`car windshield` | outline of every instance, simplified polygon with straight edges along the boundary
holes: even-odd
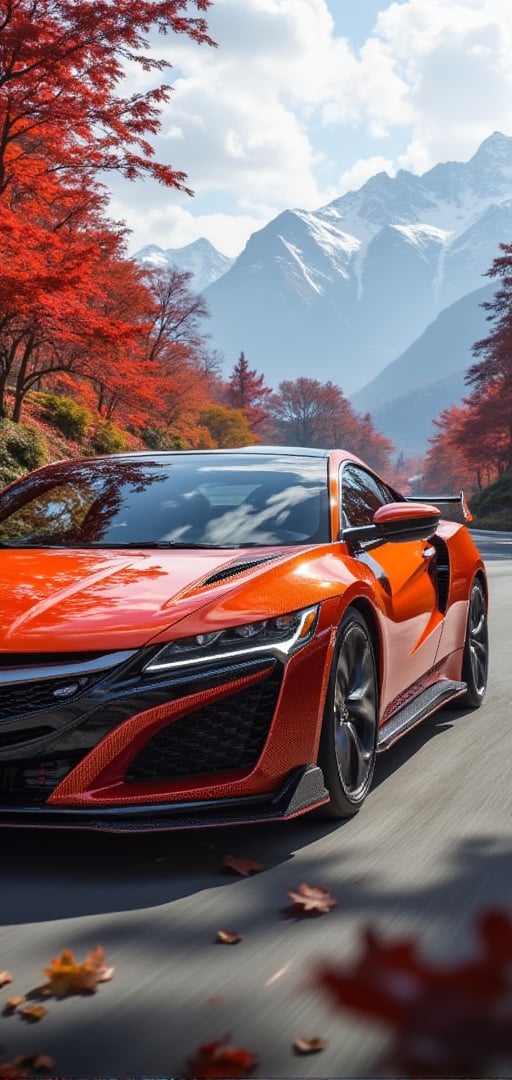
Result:
[[[28,476],[0,493],[0,545],[5,547],[88,546],[111,547],[161,546],[225,548],[326,542],[330,539],[327,491],[327,459],[279,454],[208,454],[184,452],[147,458],[125,457],[59,463]]]

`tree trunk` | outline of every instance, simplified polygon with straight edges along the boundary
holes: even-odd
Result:
[[[23,349],[23,353],[16,378],[14,403],[13,408],[12,418],[14,422],[19,423],[21,418],[22,407],[24,398],[28,388],[25,382],[25,377],[28,364],[34,348],[34,337],[31,333]]]

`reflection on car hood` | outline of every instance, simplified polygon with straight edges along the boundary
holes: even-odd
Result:
[[[0,652],[14,653],[35,651],[58,652],[137,648],[210,599],[212,589],[201,592],[201,583],[234,561],[246,564],[257,557],[253,551],[249,554],[222,551],[112,551],[13,549],[2,551],[2,602],[0,606]]]

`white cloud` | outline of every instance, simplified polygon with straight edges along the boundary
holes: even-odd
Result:
[[[173,70],[165,78],[173,84],[172,99],[164,111],[162,129],[155,143],[156,157],[185,172],[196,195],[197,207],[209,197],[222,197],[224,214],[235,219],[228,242],[231,250],[250,222],[265,222],[288,205],[314,208],[339,194],[335,186],[318,178],[330,169],[327,155],[315,146],[308,128],[314,110],[332,91],[340,72],[353,62],[346,42],[334,36],[332,17],[324,0],[217,0],[209,12],[209,31],[219,45],[218,49],[199,48],[184,38],[160,39],[153,46],[173,63]],[[181,198],[151,184],[139,190],[137,200],[116,183],[116,202],[111,205],[133,230],[135,247],[156,221],[165,229],[170,246],[179,246],[171,234],[176,226],[181,236],[186,222],[192,229],[196,211],[193,205],[189,215],[180,208]],[[151,210],[143,214],[134,205],[151,193]],[[202,215],[204,224],[220,219],[218,215]],[[137,90],[144,84],[144,74],[137,73]]]
[[[128,208],[125,199],[114,195],[111,201],[111,215],[117,220],[126,220],[133,234],[129,240],[128,248],[131,254],[149,244],[156,244],[164,249],[186,246],[204,235],[223,254],[230,256],[237,256],[243,248],[248,236],[266,225],[272,215],[265,212],[260,216],[247,214],[207,213],[193,214],[190,210],[169,201],[160,206],[145,207],[144,204],[134,205]]]
[[[379,15],[376,38],[371,42],[373,55],[388,64],[407,92],[401,106],[388,112],[388,124],[408,122],[410,133],[407,148],[400,158],[400,165],[420,172],[439,161],[467,159],[493,130],[512,131],[512,7],[508,0],[410,0],[403,4],[395,3]],[[375,94],[367,101],[369,122],[382,120],[381,103]]]
[[[372,176],[380,172],[386,172],[389,176],[394,176],[396,170],[393,161],[381,156],[374,156],[369,158],[357,160],[352,167],[341,174],[339,180],[339,194],[357,190]]]
[[[440,160],[466,160],[494,129],[512,134],[512,0],[403,0],[383,5],[372,33],[357,52],[349,45],[350,10],[340,15],[339,0],[216,0],[208,13],[209,29],[219,48],[197,47],[185,37],[158,38],[154,46],[155,55],[167,55],[174,68],[164,77],[174,88],[156,144],[156,157],[186,172],[197,197],[193,202],[155,185],[131,187],[116,183],[114,208],[134,230],[135,246],[151,241],[175,248],[204,234],[226,254],[237,253],[252,228],[258,227],[286,207],[314,208],[361,184],[378,170],[393,173],[400,167],[422,172]],[[332,13],[336,6],[337,26],[347,24],[347,37],[336,35]],[[147,86],[150,76],[138,71],[134,87]]]

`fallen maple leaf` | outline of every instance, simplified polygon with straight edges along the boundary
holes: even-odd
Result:
[[[220,943],[232,945],[237,944],[243,940],[243,936],[238,933],[234,931],[226,930],[218,930],[216,939],[218,943]]]
[[[2,971],[0,974],[0,988],[9,983],[12,982],[12,976],[10,972],[6,971]]]
[[[17,1057],[10,1061],[0,1063],[0,1077],[6,1080],[27,1080],[29,1074],[27,1071],[28,1066],[23,1064],[23,1058]]]
[[[321,887],[313,887],[306,883],[301,883],[297,890],[288,890],[288,895],[293,903],[294,909],[300,910],[304,913],[326,913],[337,905],[337,901],[331,894],[327,888]]]
[[[18,995],[16,996],[12,996],[5,1001],[4,1008],[4,1012],[12,1012],[25,1003],[26,999],[23,995]]]
[[[55,1061],[48,1056],[35,1053],[36,1054],[18,1055],[9,1062],[0,1063],[0,1076],[6,1080],[24,1080],[30,1076],[28,1069],[37,1071],[53,1069]]]
[[[222,864],[222,868],[231,870],[243,876],[250,876],[251,874],[259,872],[265,869],[264,865],[250,858],[227,855],[223,859]]]
[[[33,1070],[44,1070],[53,1069],[55,1065],[55,1060],[46,1055],[36,1053],[37,1054],[26,1055],[27,1062]]]
[[[203,1044],[199,1047],[194,1057],[187,1059],[187,1064],[190,1070],[188,1075],[196,1080],[239,1080],[250,1075],[258,1063],[257,1058],[251,1051],[231,1046],[226,1037],[220,1040]]]
[[[42,1004],[24,1004],[17,1007],[17,1012],[26,1019],[32,1022],[39,1021],[47,1015],[47,1010]]]
[[[351,964],[335,966],[328,962],[317,972],[317,983],[327,991],[336,1005],[385,1024],[391,1029],[392,1039],[386,1064],[395,1075],[425,1077],[493,1075],[496,1060],[512,1062],[512,1004],[510,990],[510,960],[512,956],[512,917],[501,911],[489,911],[480,916],[477,922],[478,947],[476,953],[468,958],[448,965],[430,961],[422,956],[414,940],[400,940],[390,943],[384,942],[370,927],[364,934],[360,955]]]
[[[321,1037],[306,1038],[302,1037],[298,1037],[293,1044],[293,1048],[297,1054],[305,1055],[318,1052],[326,1048],[327,1043],[325,1039]]]
[[[63,949],[60,958],[52,959],[50,967],[43,970],[49,981],[43,988],[45,993],[57,996],[63,996],[76,993],[95,992],[99,983],[111,979],[114,969],[106,967],[103,946],[96,946],[86,957],[83,963],[78,963],[70,949]]]

